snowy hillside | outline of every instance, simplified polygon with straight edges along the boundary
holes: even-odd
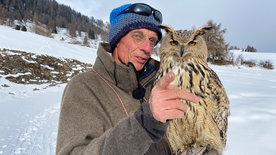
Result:
[[[218,66],[210,65],[218,75],[224,85],[230,100],[231,115],[229,119],[229,125],[227,146],[224,155],[258,155],[260,154],[271,155],[276,155],[276,77],[276,69],[271,70],[256,67]],[[30,84],[26,85],[13,83],[5,79],[1,74],[2,67],[0,70],[0,155],[55,155],[55,145],[60,104],[62,93],[66,84],[61,84],[51,87],[44,85]],[[83,62],[90,63],[94,63],[96,56],[96,49],[64,43],[58,39],[52,39],[27,32],[17,31],[8,27],[0,26],[0,49],[18,50],[35,53],[36,55],[45,54],[52,56],[77,59]],[[272,53],[246,53],[243,57],[259,61],[264,60],[272,60],[275,69],[276,67],[276,54]]]
[[[58,57],[62,57],[76,59],[83,62],[90,63],[94,62],[96,55],[96,48],[92,48],[81,46],[65,43],[67,42],[60,41],[60,38],[65,38],[63,33],[62,32],[59,36],[55,35],[54,39],[46,37],[29,32],[18,31],[10,27],[0,25],[0,48],[4,48],[12,50],[17,50],[29,52],[39,54],[46,54],[52,56]]]

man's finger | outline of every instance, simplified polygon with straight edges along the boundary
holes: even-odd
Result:
[[[170,110],[165,110],[163,116],[163,118],[167,120],[171,119],[180,118],[184,116],[184,112],[180,110],[176,109],[168,109]]]
[[[195,94],[179,89],[174,89],[176,90],[168,90],[160,91],[158,95],[160,100],[161,98],[165,100],[185,100],[196,103],[200,100],[199,99]]]
[[[157,89],[166,89],[169,85],[174,79],[175,76],[173,72],[170,72],[166,74],[161,78],[160,78],[157,84]]]
[[[175,89],[180,89],[175,85],[170,84],[167,88],[172,90]]]
[[[160,109],[164,110],[177,109],[181,111],[185,112],[187,111],[187,107],[186,103],[184,103],[180,100],[169,100],[171,101],[166,101],[159,103],[159,106],[163,108]]]

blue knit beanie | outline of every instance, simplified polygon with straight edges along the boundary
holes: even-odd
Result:
[[[115,49],[116,45],[122,37],[132,30],[141,28],[145,28],[154,31],[158,34],[158,39],[161,40],[162,36],[161,30],[158,25],[162,24],[156,20],[153,16],[154,15],[146,16],[133,13],[128,13],[122,14],[118,16],[119,13],[128,7],[132,5],[133,4],[127,4],[114,9],[113,9],[111,13],[110,14],[110,21],[109,38],[109,42],[111,49],[111,53]]]

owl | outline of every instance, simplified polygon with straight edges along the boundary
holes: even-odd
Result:
[[[186,151],[187,154],[192,154],[193,150],[201,150],[201,153],[195,153],[198,154],[222,154],[224,148],[226,144],[227,135],[228,117],[230,114],[228,97],[222,84],[216,73],[208,66],[207,61],[208,52],[205,40],[203,39],[202,35],[209,31],[211,27],[207,26],[193,30],[180,30],[174,31],[173,28],[166,26],[160,26],[167,32],[162,41],[160,47],[160,66],[156,78],[156,82],[165,74],[172,71],[175,75],[175,79],[171,84],[178,86],[181,89],[193,93],[199,97],[199,103],[193,103],[183,100],[188,106],[188,110],[184,113],[183,117],[171,120],[167,129],[166,136],[172,149],[175,154],[180,154]]]

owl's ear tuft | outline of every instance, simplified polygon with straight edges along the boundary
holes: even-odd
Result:
[[[202,35],[212,30],[214,28],[211,26],[206,26],[199,28],[195,30],[196,33],[194,34],[198,35]]]
[[[195,39],[196,39],[197,36],[203,35],[208,32],[212,30],[214,28],[210,26],[205,26],[194,30],[193,33],[192,38]]]
[[[159,25],[160,28],[166,31],[166,33],[170,33],[169,32],[171,33],[175,31],[174,30],[173,27],[165,25]]]

